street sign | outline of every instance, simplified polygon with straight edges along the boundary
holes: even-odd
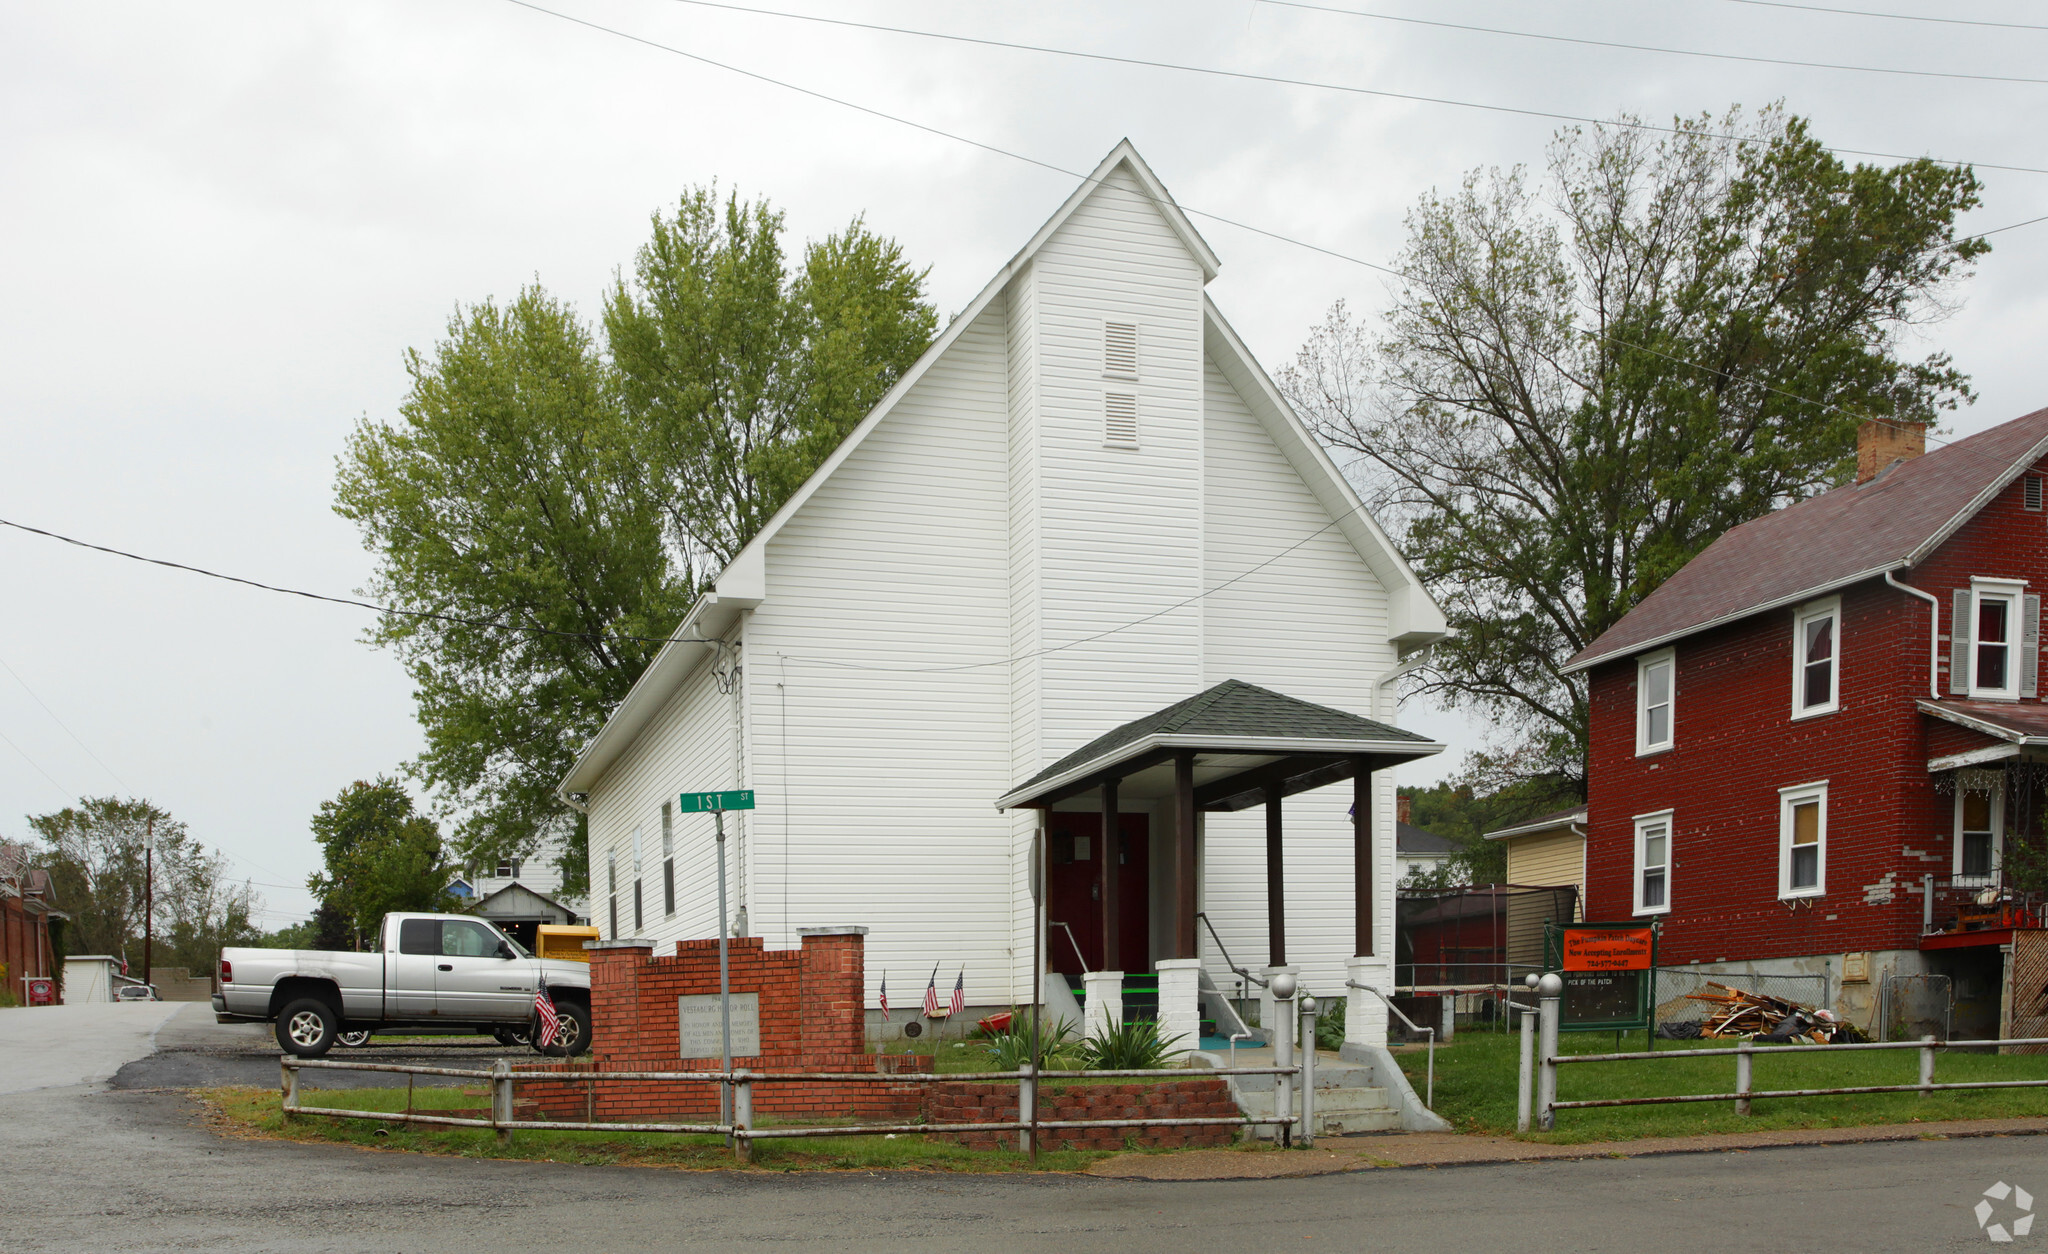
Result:
[[[1589,928],[1581,926],[1565,926],[1562,939],[1562,969],[1567,972],[1639,971],[1651,968],[1654,943],[1653,929],[1648,926],[1616,928]]]
[[[684,793],[679,796],[679,811],[683,813],[702,812],[717,812],[739,810],[750,810],[755,808],[754,791],[749,789],[717,792]]]
[[[1559,973],[1565,984],[1559,1025],[1561,1031],[1617,1031],[1651,1027],[1655,1003],[1656,927],[1632,922],[1562,924],[1552,921],[1545,924],[1546,967]]]

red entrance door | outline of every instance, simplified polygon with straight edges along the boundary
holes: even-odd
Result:
[[[1120,849],[1116,851],[1119,906],[1119,953],[1107,962],[1104,956],[1099,888],[1102,866],[1101,815],[1093,813],[1055,813],[1050,816],[1048,855],[1048,964],[1053,971],[1076,976],[1087,970],[1113,969],[1132,973],[1149,972],[1149,817],[1143,814],[1120,813]]]

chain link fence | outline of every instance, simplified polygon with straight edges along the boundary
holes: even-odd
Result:
[[[1928,973],[1907,975],[1892,974],[1884,977],[1877,1019],[1879,1040],[1906,1040],[1932,1034],[1944,1042],[1952,1037],[1954,1006],[1954,987],[1951,976]]]
[[[1825,975],[1791,975],[1727,973],[1676,967],[1657,969],[1654,991],[1656,1003],[1653,1020],[1657,1025],[1702,1022],[1715,1007],[1710,1003],[1693,999],[1690,994],[1718,992],[1711,985],[1784,1000],[1809,1008],[1819,1009],[1827,1007],[1828,979]]]

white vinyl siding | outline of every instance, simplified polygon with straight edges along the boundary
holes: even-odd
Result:
[[[1779,897],[1784,899],[1825,895],[1828,785],[1822,781],[1780,790],[1780,828]]]
[[[768,545],[768,598],[748,618],[754,817],[751,920],[770,946],[796,946],[799,926],[865,925],[869,995],[887,971],[901,982],[916,963],[965,964],[967,996],[977,1004],[1015,1001],[1029,957],[1013,970],[1011,817],[993,809],[1013,771],[1011,708],[1012,575],[1008,332],[1001,303],[980,316]]]
[[[1639,915],[1668,913],[1671,907],[1671,891],[1674,823],[1673,812],[1667,811],[1637,817],[1634,821],[1633,913]]]
[[[1636,751],[1639,756],[1672,748],[1675,738],[1675,656],[1672,650],[1665,649],[1638,659],[1636,691],[1637,703],[1636,734]]]

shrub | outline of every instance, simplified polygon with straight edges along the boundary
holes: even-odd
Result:
[[[1137,1019],[1121,1024],[1109,1025],[1081,1043],[1081,1053],[1089,1069],[1118,1070],[1143,1070],[1164,1068],[1183,1037],[1161,1040],[1158,1022],[1148,1019]]]
[[[1039,1070],[1075,1070],[1080,1059],[1080,1045],[1072,1039],[1075,1029],[1071,1020],[1063,1019],[1053,1023],[1040,1022]],[[993,1069],[1014,1070],[1031,1058],[1031,1031],[1027,1017],[1013,1018],[1013,1032],[991,1036],[987,1047]]]

